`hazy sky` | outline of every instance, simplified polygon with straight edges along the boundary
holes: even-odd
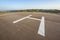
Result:
[[[12,10],[17,9],[15,10],[20,9],[60,9],[60,0],[0,0],[0,10]]]

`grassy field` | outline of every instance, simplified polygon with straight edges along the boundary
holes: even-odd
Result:
[[[0,10],[0,14],[5,14],[7,12],[1,12]]]

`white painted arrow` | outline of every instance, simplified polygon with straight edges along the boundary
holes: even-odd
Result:
[[[42,17],[41,22],[39,27],[38,34],[42,36],[45,36],[45,26],[44,21],[44,17]]]
[[[15,23],[16,23],[25,19],[30,17],[31,16],[33,15],[29,15],[27,16],[22,18],[12,22]]]

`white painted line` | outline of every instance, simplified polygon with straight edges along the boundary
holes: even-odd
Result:
[[[29,19],[37,20],[40,21],[40,19],[29,17]]]
[[[42,17],[41,22],[39,27],[38,34],[45,37],[45,26],[44,21],[44,17]]]
[[[12,22],[15,23],[16,23],[25,19],[30,17],[31,16],[33,15],[29,15],[25,17],[17,20],[15,21]]]

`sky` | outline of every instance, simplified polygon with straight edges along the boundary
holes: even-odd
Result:
[[[15,10],[28,9],[59,9],[60,11],[60,0],[0,0],[0,10]]]

